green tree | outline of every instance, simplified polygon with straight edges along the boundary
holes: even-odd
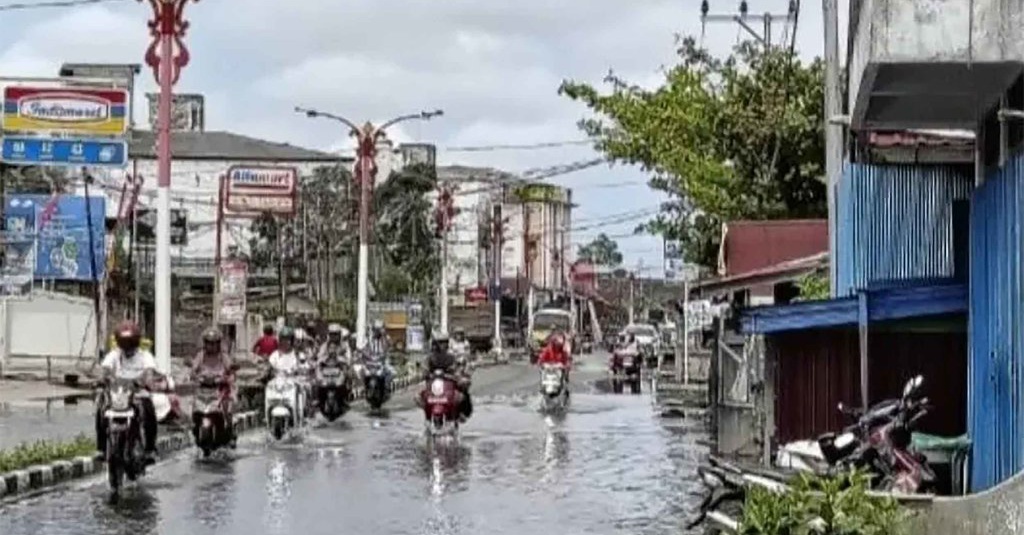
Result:
[[[587,244],[579,247],[577,254],[579,259],[596,265],[614,267],[621,265],[624,256],[619,252],[617,243],[602,232],[594,240]]]
[[[662,205],[661,214],[637,229],[683,241],[687,259],[708,266],[715,265],[722,223],[730,220],[820,217],[826,214],[825,187],[821,181],[824,165],[822,93],[823,65],[819,59],[806,64],[784,49],[768,49],[751,42],[739,44],[733,54],[723,60],[713,57],[689,36],[678,43],[679,64],[666,71],[664,84],[655,89],[644,89],[611,73],[605,80],[611,89],[606,94],[589,84],[565,80],[558,92],[587,106],[596,116],[580,121],[579,127],[595,141],[595,146],[612,161],[633,164],[652,174],[650,187],[667,193],[670,200]]]
[[[378,184],[374,193],[375,239],[376,251],[383,264],[376,286],[379,294],[393,294],[404,289],[405,293],[429,302],[440,267],[440,259],[432,221],[433,204],[427,197],[437,186],[436,168],[426,165],[412,165],[391,174],[388,180]],[[396,271],[406,275],[401,277],[396,275]]]

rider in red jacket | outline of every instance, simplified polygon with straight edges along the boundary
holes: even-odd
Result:
[[[562,334],[556,333],[549,338],[547,343],[538,358],[538,365],[551,364],[558,364],[562,366],[566,375],[566,380],[568,380],[568,374],[571,363],[571,359],[569,354],[564,347],[564,339]]]

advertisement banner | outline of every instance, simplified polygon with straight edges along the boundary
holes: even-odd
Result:
[[[298,181],[298,170],[293,167],[249,166],[231,166],[225,177],[225,210],[240,214],[252,214],[269,213],[277,215],[293,215],[296,208],[295,203]]]
[[[38,135],[52,135],[56,133],[72,133],[85,136],[123,136],[127,127],[128,92],[124,89],[72,87],[51,87],[7,86],[4,91],[3,131]]]
[[[105,214],[105,199],[100,197],[90,197],[88,211],[85,197],[65,195],[58,196],[27,194],[9,195],[5,209],[5,216],[8,232],[21,232],[22,239],[18,243],[32,242],[34,250],[34,266],[33,275],[35,279],[74,280],[95,280],[103,277],[106,265]],[[87,212],[91,212],[92,241],[94,257],[90,256],[89,224],[86,218]],[[91,273],[95,263],[96,274]]]
[[[244,261],[236,260],[224,260],[220,268],[220,291],[218,296],[219,318],[220,323],[234,323],[244,321],[246,312],[247,265]]]
[[[538,202],[567,203],[568,197],[565,189],[560,187],[548,184],[528,184],[530,185],[518,186],[513,190],[513,194],[521,202]]]

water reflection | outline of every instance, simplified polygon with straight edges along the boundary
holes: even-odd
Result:
[[[231,523],[237,497],[235,493],[235,464],[232,459],[220,458],[212,461],[196,463],[195,469],[205,476],[206,481],[196,487],[191,498],[193,515],[201,523],[210,528],[217,528]]]
[[[122,492],[120,497],[115,503],[111,503],[109,496],[109,490],[104,486],[94,497],[92,508],[93,517],[98,525],[103,527],[103,533],[133,535],[155,532],[157,526],[160,520],[160,511],[159,501],[153,492],[140,485],[133,484],[126,487]]]
[[[265,524],[272,533],[288,533],[291,519],[288,505],[292,494],[292,476],[288,463],[281,454],[272,454],[267,460],[266,482],[265,486],[267,499],[265,510]]]
[[[422,475],[429,480],[429,494],[436,499],[448,494],[465,490],[470,463],[472,456],[472,449],[467,445],[456,441],[448,443],[436,443],[420,450],[418,462]]]

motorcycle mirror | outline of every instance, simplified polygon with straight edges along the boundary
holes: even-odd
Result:
[[[846,408],[844,403],[843,402],[839,402],[837,405],[837,410],[842,413],[842,412],[846,412]]]
[[[920,387],[923,382],[923,379],[921,375],[918,375],[907,381],[903,390],[903,397],[908,398],[912,394]]]

